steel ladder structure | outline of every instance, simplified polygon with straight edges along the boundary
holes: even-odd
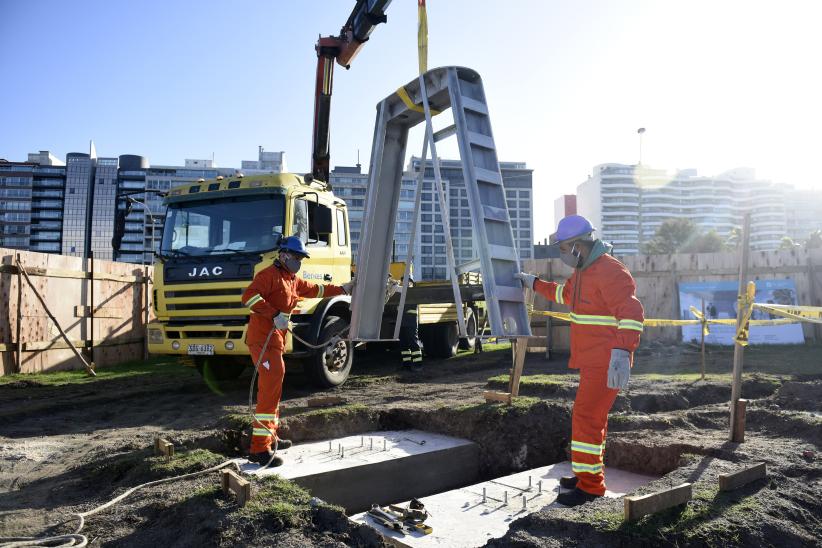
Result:
[[[513,276],[521,269],[515,245],[483,86],[479,73],[464,67],[443,67],[428,71],[378,104],[369,171],[369,180],[357,263],[357,282],[352,301],[351,339],[359,341],[385,340],[380,332],[385,301],[383,297],[388,277],[408,133],[413,126],[426,122],[426,130],[415,202],[414,227],[417,223],[427,149],[430,144],[435,178],[434,192],[438,194],[446,242],[449,268],[457,311],[460,336],[466,335],[457,274],[477,270],[481,272],[491,336],[511,338],[531,336],[530,323],[521,282]],[[452,136],[457,138],[479,260],[459,267],[454,266],[448,215],[435,143]],[[431,121],[432,116],[452,108],[454,124],[435,133]],[[412,254],[409,253],[397,319],[403,311]],[[409,248],[413,248],[416,232],[413,228]],[[393,340],[398,337],[399,328],[397,324]]]

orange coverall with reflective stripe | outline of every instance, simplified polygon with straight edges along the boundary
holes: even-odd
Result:
[[[631,274],[624,265],[609,255],[602,255],[582,269],[575,269],[573,275],[563,284],[535,280],[534,290],[547,299],[569,307],[571,315],[571,353],[569,368],[580,369],[580,381],[572,413],[572,468],[578,479],[577,487],[590,494],[603,495],[606,489],[604,478],[604,453],[608,414],[619,390],[607,388],[607,374],[612,349],[617,348],[633,352],[638,347],[644,319],[643,307],[635,295],[636,286]]]
[[[246,339],[254,365],[262,357],[258,373],[258,394],[252,436],[251,453],[263,452],[269,449],[273,440],[263,425],[275,433],[279,425],[279,403],[281,399],[285,368],[283,357],[286,330],[275,330],[271,337],[267,348],[263,348],[266,339],[273,326],[273,317],[281,312],[290,313],[302,298],[330,297],[345,294],[341,286],[313,284],[298,277],[276,263],[257,274],[242,296],[242,301],[251,311]]]

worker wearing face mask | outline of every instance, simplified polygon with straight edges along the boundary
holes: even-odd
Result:
[[[594,228],[588,220],[578,214],[562,218],[550,240],[552,245],[558,246],[561,260],[573,269],[573,273],[565,283],[545,282],[526,272],[516,275],[524,284],[547,299],[569,307],[571,327],[571,353],[569,368],[580,369],[580,380],[572,414],[572,435],[571,448],[573,476],[562,478],[560,484],[571,491],[561,493],[556,500],[565,506],[578,506],[605,494],[604,457],[607,417],[619,390],[627,387],[632,363],[632,354],[638,346],[644,322],[643,307],[635,295],[635,282],[626,267],[610,255],[611,246],[593,237]]]
[[[279,253],[273,264],[257,274],[242,296],[242,303],[251,310],[246,339],[253,363],[257,364],[260,359],[257,400],[249,460],[263,465],[280,466],[283,462],[282,458],[273,454],[271,448],[273,440],[268,430],[276,434],[279,423],[279,407],[285,370],[283,355],[286,333],[289,328],[290,314],[301,298],[319,298],[336,296],[342,294],[351,294],[354,284],[353,280],[340,286],[314,284],[296,276],[300,272],[302,260],[310,257],[301,240],[293,235],[282,239],[279,244]],[[292,445],[291,441],[278,438],[277,449],[286,449]],[[277,327],[271,335],[267,348],[262,348],[273,327]]]

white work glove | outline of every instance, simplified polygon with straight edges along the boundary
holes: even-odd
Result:
[[[607,378],[607,387],[613,389],[623,389],[627,387],[630,376],[630,353],[623,349],[616,349],[612,349]]]
[[[524,288],[533,289],[535,282],[539,277],[523,272],[513,274],[515,278],[521,280]]]
[[[391,298],[398,290],[400,286],[399,282],[393,279],[389,278],[386,287],[386,300]]]
[[[346,295],[351,295],[356,284],[356,278],[352,278],[350,281],[343,284],[341,286]]]
[[[273,322],[276,328],[280,330],[285,330],[290,328],[290,315],[283,312],[281,312],[273,317]]]

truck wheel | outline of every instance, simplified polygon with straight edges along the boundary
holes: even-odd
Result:
[[[248,365],[246,364],[231,360],[222,360],[218,358],[210,357],[195,357],[195,365],[198,372],[207,382],[212,381],[226,381],[238,379]]]
[[[459,340],[456,322],[447,322],[420,326],[420,333],[426,355],[435,358],[449,358],[454,356],[457,352]]]
[[[330,388],[343,384],[349,375],[353,361],[353,344],[347,340],[340,339],[335,341],[333,345],[326,346],[324,350],[320,350],[305,361],[306,372],[319,387]],[[342,318],[335,316],[327,316],[323,321],[323,325],[319,335],[319,341],[328,341],[348,327],[348,323]]]
[[[467,307],[465,316],[466,336],[465,338],[460,338],[459,343],[459,349],[466,350],[472,350],[475,348],[477,337],[477,318],[473,309]]]

